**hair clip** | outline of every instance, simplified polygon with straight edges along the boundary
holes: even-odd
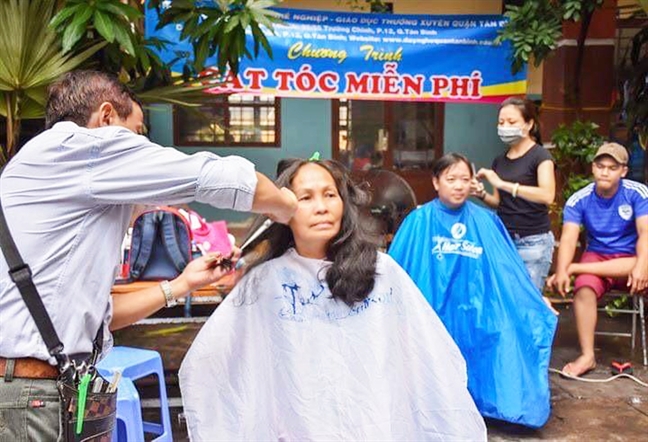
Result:
[[[320,153],[319,151],[315,151],[312,156],[307,160],[310,161],[319,161],[320,159]]]

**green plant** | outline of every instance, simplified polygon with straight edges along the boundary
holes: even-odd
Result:
[[[21,119],[43,118],[47,86],[59,76],[77,67],[102,47],[103,43],[95,44],[79,53],[65,53],[61,48],[61,43],[55,31],[48,26],[56,7],[56,0],[1,0],[0,5],[0,58],[0,115],[6,118],[6,142],[1,153],[0,163],[4,164],[15,152],[20,130]]]
[[[572,84],[570,88],[566,91],[576,110],[577,117],[580,118],[581,108],[581,88],[580,83],[584,54],[585,42],[594,11],[602,6],[604,0],[525,0],[522,6],[507,5],[505,14],[510,20],[501,31],[495,42],[511,41],[513,49],[511,60],[513,73],[518,72],[532,59],[537,67],[556,48],[558,39],[562,36],[562,26],[564,22],[581,22],[577,43],[577,49]]]
[[[523,6],[507,5],[505,15],[510,20],[494,41],[498,44],[509,40],[513,51],[511,57],[513,73],[517,73],[532,59],[537,67],[555,47],[556,43],[562,32],[562,23],[560,11],[556,9],[550,0],[526,1]]]
[[[627,295],[621,295],[611,300],[606,304],[605,308],[606,314],[610,317],[615,317],[619,315],[619,313],[617,310],[629,309],[631,306],[630,297]]]
[[[225,73],[228,69],[237,73],[241,57],[254,58],[246,45],[246,31],[249,27],[253,37],[254,57],[258,56],[261,47],[272,57],[272,50],[261,26],[269,32],[273,32],[274,24],[281,22],[280,13],[267,9],[278,4],[280,0],[215,0],[213,4],[208,4],[191,0],[174,0],[168,8],[163,11],[160,7],[161,0],[150,0],[149,7],[156,7],[161,14],[158,29],[172,23],[179,23],[183,25],[181,39],[190,38],[194,49],[194,59],[185,66],[183,74],[187,79],[199,74],[204,70],[206,59],[216,55],[218,72]]]
[[[554,132],[551,140],[554,147],[551,152],[556,163],[556,169],[559,176],[559,181],[562,185],[561,201],[556,202],[557,207],[562,207],[564,202],[575,192],[591,182],[590,175],[590,165],[598,148],[604,141],[603,137],[597,132],[598,126],[592,122],[575,121],[572,125],[568,126],[561,124]]]
[[[563,21],[579,22],[583,19],[584,25],[588,25],[594,11],[602,5],[603,0],[526,0],[522,6],[507,5],[505,15],[509,20],[508,24],[504,27],[497,38],[496,43],[510,41],[513,48],[512,59],[512,69],[514,73],[519,72],[531,59],[537,67],[555,48],[558,40],[562,34],[562,25]]]
[[[132,24],[143,17],[142,12],[137,9],[118,0],[96,0],[92,1],[82,0],[67,0],[64,5],[49,24],[62,34],[62,45],[64,52],[70,51],[74,46],[87,40],[93,40],[92,32],[97,32],[109,43],[117,42],[129,55],[136,56],[135,46],[136,42],[136,34]]]

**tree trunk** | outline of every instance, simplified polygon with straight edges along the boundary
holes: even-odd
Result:
[[[15,97],[10,93],[5,93],[5,103],[7,111],[6,124],[6,143],[3,161],[7,162],[12,158],[15,153],[20,131],[20,119],[15,112]]]
[[[12,156],[12,152],[14,148],[14,135],[13,130],[14,126],[13,109],[11,97],[10,93],[5,93],[5,103],[7,112],[6,121],[6,144],[5,148],[6,156],[7,163]]]
[[[594,11],[585,11],[581,23],[581,25],[577,42],[577,49],[573,82],[573,92],[574,106],[577,120],[581,120],[582,105],[581,100],[581,77],[585,46],[585,42],[591,22]]]

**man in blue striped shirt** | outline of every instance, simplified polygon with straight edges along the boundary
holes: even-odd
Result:
[[[593,369],[596,365],[594,350],[594,335],[597,318],[597,302],[605,293],[614,287],[636,293],[645,290],[648,285],[648,186],[624,178],[627,173],[628,153],[624,147],[616,143],[606,143],[599,148],[595,156],[592,167],[594,182],[572,195],[567,202],[563,214],[563,225],[557,259],[555,274],[548,279],[547,284],[554,287],[563,297],[570,289],[570,275],[577,275],[574,284],[574,311],[581,350],[581,355],[562,369],[569,375],[579,376]],[[587,232],[587,244],[579,263],[572,263],[582,225]]]

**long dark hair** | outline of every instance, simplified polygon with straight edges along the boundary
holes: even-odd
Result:
[[[538,144],[542,144],[540,130],[539,114],[538,113],[537,106],[529,99],[517,97],[509,97],[501,103],[499,110],[507,106],[514,106],[521,114],[525,122],[529,122],[533,119],[533,126],[530,130],[529,133],[532,139]]]
[[[276,181],[277,187],[291,187],[294,178],[301,167],[307,164],[316,164],[329,172],[334,180],[344,205],[340,230],[330,243],[327,252],[327,259],[332,262],[326,273],[326,281],[333,297],[342,301],[350,306],[365,299],[373,289],[375,281],[377,256],[377,249],[361,221],[361,209],[369,203],[369,195],[352,181],[345,167],[339,162],[332,160],[282,160],[279,167],[279,176]],[[267,243],[257,259],[251,265],[249,269],[282,255],[295,244],[291,229],[287,225],[273,224],[263,236]],[[260,225],[262,221],[257,221],[256,225]]]

